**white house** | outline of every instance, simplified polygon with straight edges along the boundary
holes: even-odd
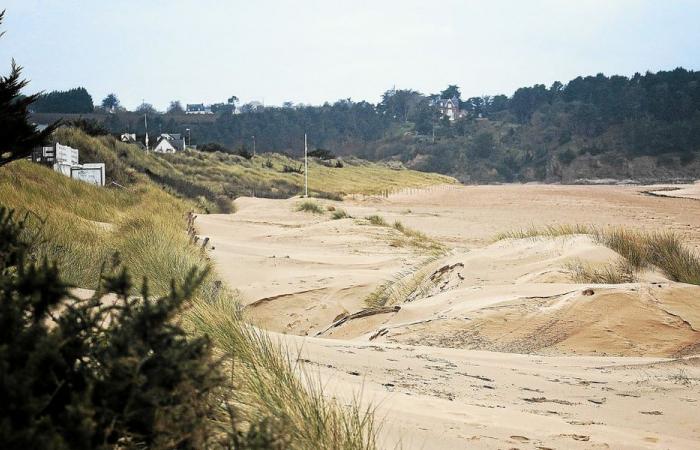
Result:
[[[173,153],[185,150],[185,141],[183,137],[179,134],[161,134],[157,140],[157,144],[153,151],[159,153]]]
[[[440,99],[436,101],[436,105],[438,108],[441,114],[445,116],[451,121],[464,117],[465,113],[460,110],[459,100],[456,96],[449,99]]]

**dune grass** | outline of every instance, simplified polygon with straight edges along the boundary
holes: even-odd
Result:
[[[377,226],[386,226],[388,225],[384,218],[378,215],[371,215],[364,218],[372,225]]]
[[[621,228],[600,228],[578,225],[558,225],[541,228],[532,228],[497,234],[495,240],[562,236],[580,234],[590,235],[595,241],[617,252],[625,259],[625,263],[635,270],[639,270],[649,266],[653,266],[659,269],[671,280],[684,283],[700,285],[700,255],[685,246],[681,237],[677,234],[669,231],[653,232],[646,232]]]
[[[0,203],[14,209],[18,215],[29,214],[30,227],[36,234],[34,253],[36,257],[57,261],[67,282],[84,288],[94,288],[98,281],[101,265],[116,253],[137,280],[147,276],[151,290],[156,294],[168,293],[171,278],[182,282],[186,273],[191,267],[201,265],[204,260],[198,249],[190,245],[184,230],[184,215],[194,204],[175,198],[158,188],[146,183],[139,183],[126,189],[105,189],[72,180],[47,168],[24,161],[20,161],[0,170]]]
[[[206,268],[210,266],[207,256],[198,246],[191,244],[185,231],[186,223],[185,214],[193,206],[193,202],[176,198],[142,178],[127,188],[100,188],[70,179],[47,168],[23,160],[0,168],[0,204],[16,209],[17,215],[30,214],[29,224],[31,234],[36,237],[32,252],[35,257],[55,259],[67,281],[77,287],[96,288],[101,264],[111,259],[115,251],[136,281],[146,276],[153,295],[168,292],[172,279],[182,281],[193,266]],[[324,397],[318,385],[302,381],[284,348],[269,339],[265,333],[254,330],[244,323],[236,312],[236,302],[210,271],[194,300],[190,313],[185,317],[193,333],[208,333],[221,352],[235,358],[231,382],[237,387],[229,392],[231,402],[245,406],[250,417],[273,417],[282,433],[292,437],[291,446],[299,449],[314,448],[369,449],[374,447],[375,424],[370,410],[354,406],[346,407]]]
[[[162,154],[146,153],[137,146],[123,143],[110,136],[92,137],[75,128],[61,127],[54,135],[59,142],[80,149],[81,162],[105,162],[108,180],[124,185],[130,184],[137,178],[145,176],[175,195],[193,200],[204,210],[210,212],[230,212],[231,200],[241,196],[253,196],[271,198],[287,198],[303,193],[304,173],[284,169],[300,166],[300,162],[280,154],[264,154],[247,159],[235,154],[216,152],[203,152],[192,150],[166,155]],[[352,158],[345,159],[343,167],[328,167],[313,158],[309,161],[309,194],[314,197],[340,200],[346,194],[360,194],[371,195],[396,189],[425,187],[433,185],[458,183],[455,179],[448,176],[397,168]]]
[[[237,395],[235,400],[245,415],[244,419],[252,421],[267,417],[274,417],[284,429],[284,434],[290,436],[295,449],[374,449],[377,428],[371,407],[361,408],[359,399],[355,399],[347,406],[324,397],[320,379],[300,365],[295,356],[298,352],[272,340],[269,335],[242,321],[234,302],[223,298],[211,302],[200,302],[188,312],[188,320],[198,332],[205,333],[212,339],[216,347],[234,356],[232,370]]]
[[[622,258],[616,263],[596,266],[585,263],[580,260],[576,260],[569,263],[567,267],[572,273],[575,282],[584,283],[609,284],[614,284],[629,283],[637,281],[636,270],[626,259]]]
[[[428,290],[435,284],[430,281],[430,276],[433,274],[436,267],[436,261],[442,256],[435,254],[426,258],[414,267],[407,269],[396,274],[389,280],[380,285],[364,299],[364,303],[370,308],[377,308],[396,305],[406,302],[410,298],[414,297],[419,298],[423,297]]]
[[[411,246],[424,250],[434,255],[442,255],[448,250],[443,244],[421,232],[404,226],[400,221],[395,221],[392,227],[400,233],[398,236],[392,239],[391,245],[396,247]]]
[[[338,220],[348,218],[350,217],[347,212],[343,209],[335,209],[332,213],[331,217],[333,221],[334,220]]]
[[[563,225],[550,225],[543,227],[538,227],[532,226],[528,228],[497,233],[493,240],[496,241],[507,239],[524,239],[542,237],[554,237],[579,234],[591,234],[594,230],[593,228],[583,225]]]
[[[321,205],[314,201],[307,200],[301,202],[296,205],[296,211],[306,212],[314,214],[324,214],[324,210]]]

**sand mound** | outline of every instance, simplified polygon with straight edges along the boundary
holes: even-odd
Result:
[[[321,375],[326,394],[346,402],[358,396],[378,407],[378,417],[384,419],[379,439],[381,448],[697,448],[700,437],[693,412],[699,403],[700,349],[700,287],[671,282],[658,273],[643,273],[637,283],[608,285],[574,283],[569,263],[577,260],[594,266],[614,263],[620,256],[585,236],[491,242],[494,233],[526,227],[559,224],[618,225],[636,229],[675,231],[700,249],[700,202],[645,195],[646,186],[479,186],[393,195],[387,199],[351,200],[335,204],[357,219],[378,213],[390,224],[396,219],[449,245],[451,254],[426,264],[426,253],[411,247],[392,247],[392,227],[368,226],[366,221],[353,219],[331,220],[329,213],[317,215],[294,211],[299,200],[237,199],[237,214],[202,216],[197,220],[200,234],[210,237],[215,250],[210,253],[219,276],[241,292],[246,313],[258,324],[290,344],[299,365]],[[379,311],[369,311],[364,300],[386,282],[403,283],[397,297]],[[675,360],[661,357],[689,355]]]
[[[547,297],[528,297],[502,302],[495,306],[474,311],[470,315],[458,318],[452,317],[426,323],[392,329],[386,336],[389,341],[421,345],[487,350],[506,352],[570,355],[574,354],[630,356],[675,356],[697,352],[700,340],[700,328],[693,326],[700,296],[700,286],[629,285],[617,287],[594,287]]]

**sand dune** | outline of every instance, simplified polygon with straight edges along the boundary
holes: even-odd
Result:
[[[608,285],[575,283],[570,267],[572,260],[594,265],[614,263],[620,256],[584,235],[492,242],[494,233],[532,224],[572,223],[631,226],[642,230],[671,229],[682,234],[694,247],[700,244],[700,202],[646,195],[644,188],[627,186],[532,186],[445,187],[397,194],[386,199],[368,198],[330,204],[344,207],[353,218],[332,221],[329,214],[317,215],[294,211],[297,200],[238,199],[236,214],[200,216],[198,223],[200,233],[212,238],[212,257],[223,280],[240,290],[245,310],[253,322],[291,344],[303,347],[302,366],[320,375],[330,395],[348,399],[361,390],[365,400],[375,402],[386,421],[381,436],[382,445],[391,448],[399,441],[406,448],[592,448],[698,448],[700,431],[693,419],[700,395],[700,287],[672,282],[657,271],[646,270],[635,283]],[[399,220],[448,244],[449,252],[437,259],[410,245],[398,246],[394,228],[373,226],[361,218],[378,213],[390,221]],[[389,286],[397,292],[381,310],[367,310],[366,298],[380,286]]]

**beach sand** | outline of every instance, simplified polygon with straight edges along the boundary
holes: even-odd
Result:
[[[332,220],[329,212],[319,216],[294,210],[300,199],[278,200],[246,198],[237,199],[235,215],[202,215],[197,219],[198,233],[211,239],[210,255],[222,280],[239,291],[248,319],[285,344],[299,361],[299,369],[318,377],[328,395],[347,403],[356,397],[375,406],[382,425],[378,441],[383,448],[700,448],[700,287],[674,282],[656,270],[645,270],[634,283],[608,285],[575,282],[569,269],[573,260],[595,265],[615,263],[620,256],[585,235],[494,241],[496,233],[535,226],[566,224],[617,226],[648,231],[671,230],[681,235],[692,249],[700,250],[700,205],[695,184],[671,191],[669,186],[570,186],[548,185],[446,186],[400,192],[386,197],[351,197],[342,202],[319,200],[322,205],[345,209],[352,218]],[[366,298],[386,282],[402,287],[417,279],[415,273],[422,274],[420,290],[375,314],[353,314],[367,311]],[[364,217],[375,214],[422,232],[447,246],[445,254],[434,256],[405,240],[395,228],[371,225]]]

